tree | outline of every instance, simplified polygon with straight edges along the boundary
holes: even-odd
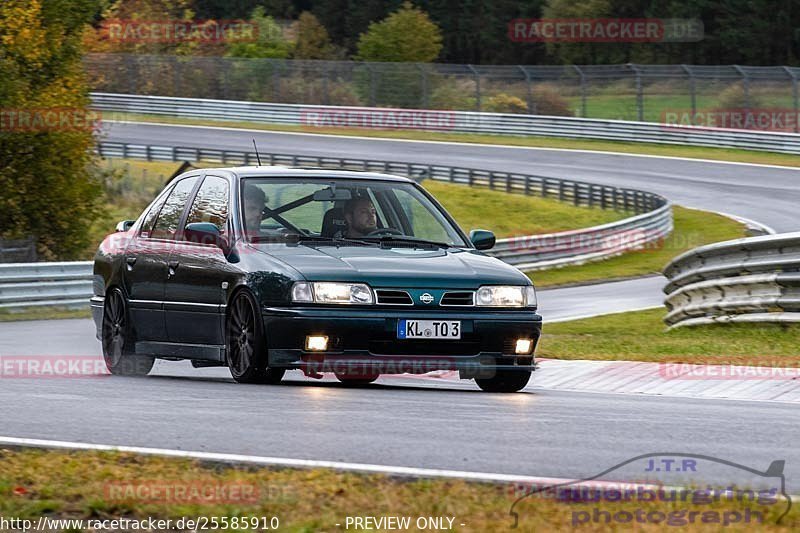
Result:
[[[0,5],[0,101],[4,116],[0,130],[0,237],[17,238],[36,235],[38,253],[42,259],[75,259],[89,245],[88,228],[100,214],[99,201],[102,191],[94,172],[94,159],[91,151],[95,142],[92,130],[78,122],[91,115],[87,111],[89,97],[82,67],[81,33],[98,11],[100,6],[91,0],[5,0]],[[45,128],[26,128],[15,126],[8,118],[15,114],[41,117],[44,112],[74,120]]]
[[[326,29],[312,13],[306,11],[300,15],[296,25],[297,40],[292,55],[294,59],[333,59],[336,54],[334,46],[331,42],[330,37]]]
[[[432,62],[438,57],[442,47],[442,37],[440,29],[429,17],[425,12],[415,7],[409,2],[404,2],[400,9],[379,22],[370,24],[368,31],[361,34],[357,46],[358,51],[356,58],[365,61],[403,62]]]
[[[289,57],[291,50],[291,45],[284,39],[282,27],[276,23],[272,17],[266,15],[265,9],[260,6],[255,8],[251,14],[249,19],[258,27],[256,39],[252,42],[234,42],[229,45],[226,55],[232,57],[257,58],[270,58],[283,59]]]

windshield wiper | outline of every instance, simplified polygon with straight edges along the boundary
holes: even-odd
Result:
[[[393,244],[413,244],[422,247],[429,247],[450,248],[454,246],[452,244],[406,236],[398,235],[386,235],[388,236],[383,236],[376,239],[382,247],[391,248]]]
[[[378,243],[350,238],[333,237],[295,233],[287,233],[285,234],[266,236],[257,236],[252,238],[251,242],[257,243],[270,242],[284,242],[288,244],[297,244],[301,242],[305,244],[315,243],[324,244],[330,244],[336,246],[346,246],[350,245],[361,246],[374,246]]]

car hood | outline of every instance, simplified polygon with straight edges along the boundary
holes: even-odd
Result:
[[[295,269],[308,280],[365,282],[374,287],[458,288],[471,289],[484,284],[530,284],[528,278],[517,269],[497,259],[485,255],[475,250],[450,249],[446,250],[365,247],[349,246],[340,247],[328,246],[313,247],[304,245],[293,246],[284,244],[255,244],[253,248],[281,260]]]

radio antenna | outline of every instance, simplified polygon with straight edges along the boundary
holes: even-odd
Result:
[[[260,167],[261,165],[260,155],[259,154],[255,139],[253,138],[252,140],[254,147],[257,159],[258,166]]]

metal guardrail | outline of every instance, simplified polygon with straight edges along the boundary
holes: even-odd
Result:
[[[463,168],[396,162],[264,153],[260,155],[263,164],[355,170],[398,174],[509,192],[557,199],[577,205],[632,212],[637,215],[600,226],[545,235],[531,235],[500,239],[489,254],[521,268],[537,269],[574,264],[610,257],[660,241],[673,230],[671,205],[664,197],[641,191],[539,176]],[[92,293],[92,262],[71,262],[66,263],[28,263],[0,265],[0,308],[17,309],[31,307],[84,307]],[[104,157],[134,158],[147,160],[209,162],[227,165],[250,165],[256,162],[256,153],[102,142],[97,145],[97,152]]]
[[[41,262],[39,263],[22,263],[0,264],[0,309],[13,309],[45,307],[85,308],[92,293],[92,262]]]
[[[92,107],[110,118],[126,119],[113,114],[154,115],[199,119],[281,124],[331,128],[342,127],[353,127],[383,129],[404,129],[447,132],[578,138],[746,149],[800,154],[800,134],[780,132],[675,126],[656,123],[549,116],[451,111],[305,105],[116,94],[92,93]]]
[[[800,322],[800,232],[725,241],[693,249],[677,257],[664,270],[669,281],[664,289],[668,313],[664,320],[670,327],[687,326],[720,322]]]

